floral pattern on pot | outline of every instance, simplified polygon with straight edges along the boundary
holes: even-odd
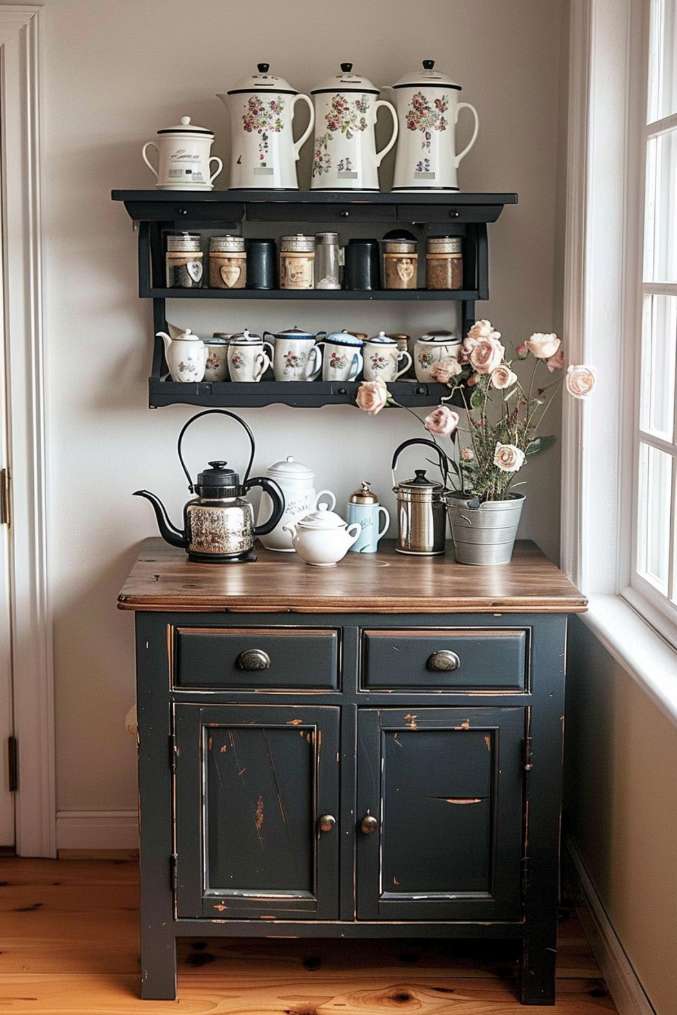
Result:
[[[332,369],[344,369],[348,364],[348,358],[344,353],[337,351],[332,351],[330,355],[329,364]]]
[[[448,109],[449,100],[447,96],[438,97],[431,103],[423,92],[417,90],[412,97],[406,116],[406,123],[408,130],[421,132],[423,136],[421,142],[422,151],[429,152],[431,148],[432,131],[445,132],[448,126],[448,121],[445,115]],[[417,171],[426,171],[423,166],[419,169],[417,164]]]
[[[237,351],[233,351],[231,358],[231,366],[236,369],[239,369],[243,365],[244,359],[241,353]]]
[[[221,365],[220,359],[217,355],[210,351],[207,356],[205,367],[208,370],[214,370],[218,369]]]
[[[328,134],[324,134],[316,138],[313,157],[312,176],[317,177],[329,172],[332,166],[331,158],[328,147]]]
[[[297,370],[305,365],[308,359],[307,355],[289,350],[284,355],[284,367],[285,373]]]
[[[418,353],[417,358],[419,365],[424,368],[430,367],[434,361],[434,356],[432,352],[426,351]]]
[[[371,369],[376,372],[385,369],[389,364],[389,358],[377,352],[370,354],[370,359]]]
[[[369,101],[366,95],[362,95],[354,99],[350,100],[338,92],[332,98],[330,107],[325,116],[325,121],[329,132],[335,132],[339,131],[348,139],[352,138],[355,132],[363,132],[368,128],[368,122],[366,116],[369,106]]]
[[[266,167],[269,148],[269,131],[280,133],[284,126],[282,115],[284,111],[284,100],[280,98],[272,98],[267,101],[255,95],[249,97],[242,115],[242,127],[248,133],[257,132],[260,136],[258,147],[258,159],[261,167]]]

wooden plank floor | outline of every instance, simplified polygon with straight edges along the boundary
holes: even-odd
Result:
[[[516,955],[512,944],[427,942],[339,942],[196,940],[181,942],[178,1002],[145,1002],[138,1000],[137,869],[134,860],[21,860],[0,857],[0,1014],[30,1012],[45,1015],[118,1015],[180,1012],[192,1015],[382,1015],[394,1011],[424,1015],[515,1015],[532,1010],[564,1015],[596,1015],[615,1011],[576,918],[568,918],[562,922],[558,962],[558,1004],[554,1007],[521,1008],[515,997]]]

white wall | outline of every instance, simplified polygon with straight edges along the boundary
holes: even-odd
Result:
[[[215,96],[263,59],[300,89],[307,90],[348,59],[377,83],[386,85],[430,55],[465,85],[465,96],[479,108],[480,140],[461,168],[465,189],[519,191],[520,201],[490,231],[492,300],[477,307],[511,339],[556,326],[560,297],[554,290],[555,256],[562,234],[556,214],[561,63],[560,46],[565,0],[428,0],[413,7],[402,0],[345,0],[338,6],[304,0],[285,5],[266,0],[250,5],[211,0],[47,0],[43,25],[45,122],[46,337],[48,351],[52,597],[55,608],[58,808],[115,810],[135,807],[135,746],[123,729],[123,717],[133,697],[132,617],[115,611],[115,598],[141,538],[155,532],[149,506],[129,496],[142,485],[164,496],[176,516],[186,493],[175,457],[176,432],[191,412],[185,406],[148,412],[146,385],[151,349],[151,307],[136,298],[136,242],[124,209],[108,199],[113,187],[148,187],[152,181],[139,156],[142,143],[185,112],[217,131],[216,154],[225,155],[225,111]],[[410,416],[390,411],[371,421],[353,409],[295,410],[273,407],[246,414],[258,440],[257,469],[291,452],[316,469],[319,487],[332,486],[341,501],[365,477],[390,504],[388,463],[394,446],[413,433]],[[422,305],[319,305],[183,304],[169,316],[198,330],[307,326],[416,331],[453,322],[445,308]],[[531,467],[525,530],[555,558],[558,552],[559,454],[555,450]],[[243,461],[241,438],[208,421],[191,443],[195,467],[214,456]]]

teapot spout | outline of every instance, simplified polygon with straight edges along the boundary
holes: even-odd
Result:
[[[167,358],[169,350],[173,340],[170,335],[165,332],[160,331],[156,333],[156,337],[162,338],[164,344],[165,354],[165,358]]]
[[[160,533],[165,541],[174,546],[180,547],[185,549],[188,545],[185,533],[181,530],[177,529],[170,521],[165,508],[163,504],[157,496],[145,490],[139,490],[134,492],[134,496],[139,496],[145,498],[150,502],[154,509]]]

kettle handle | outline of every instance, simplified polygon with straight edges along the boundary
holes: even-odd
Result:
[[[254,477],[245,481],[243,487],[247,489],[257,486],[261,487],[268,495],[272,502],[272,512],[268,520],[254,528],[254,536],[259,536],[268,534],[275,528],[283,516],[285,509],[285,496],[278,484],[273,480],[263,477]]]
[[[189,426],[201,417],[212,414],[221,414],[232,418],[238,422],[246,432],[249,438],[251,449],[249,460],[244,476],[242,486],[246,485],[250,471],[252,466],[255,453],[255,443],[252,431],[243,419],[234,413],[224,409],[208,409],[196,414],[186,422],[180,432],[177,443],[177,450],[179,461],[188,481],[188,488],[191,494],[194,492],[194,485],[189,472],[186,466],[182,453],[182,444],[185,433]]]
[[[402,451],[413,445],[423,445],[432,448],[439,457],[444,486],[447,487],[449,468],[447,459],[441,448],[433,440],[422,438],[412,438],[405,441],[397,447],[393,455],[391,465],[391,469],[393,477],[393,486],[395,486],[395,473],[397,462]]]

